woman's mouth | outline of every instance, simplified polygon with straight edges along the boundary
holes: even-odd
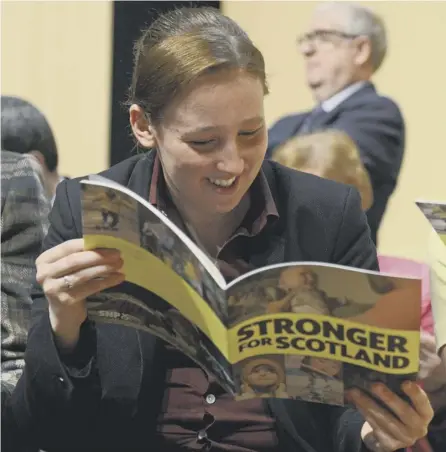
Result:
[[[232,196],[239,190],[239,186],[240,176],[233,176],[235,177],[225,179],[221,178],[207,178],[209,185],[213,192],[219,195]]]
[[[209,182],[218,187],[224,188],[228,188],[232,186],[235,182],[237,178],[236,176],[233,177],[229,179],[218,179],[208,178]]]

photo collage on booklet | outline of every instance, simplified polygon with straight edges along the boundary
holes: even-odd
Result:
[[[204,370],[213,375],[221,382],[222,386],[234,393],[234,386],[229,369],[229,365],[219,352],[199,330],[195,325],[188,320],[177,310],[166,305],[164,309],[153,309],[131,294],[124,292],[107,291],[88,297],[87,301],[89,316],[92,320],[119,324],[144,330],[157,336],[181,351],[200,365]],[[134,287],[129,287],[132,291],[136,293]]]
[[[249,358],[235,365],[235,378],[238,391],[237,400],[243,400],[255,397],[266,397],[289,398],[335,405],[344,405],[343,363],[337,361],[300,355],[290,355],[286,356],[276,355],[264,355],[260,357]]]
[[[159,218],[148,209],[141,204],[138,215],[140,227],[140,246],[157,257],[189,284],[211,307],[223,323],[226,317],[226,303],[224,291],[220,289],[215,281],[196,256],[180,238]]]
[[[112,188],[89,184],[81,184],[82,194],[83,226],[83,235],[91,235],[106,234],[106,235],[122,239],[134,244],[139,245],[138,202],[131,197]]]
[[[285,318],[292,313],[297,314],[321,315],[348,320],[355,323],[380,328],[418,331],[419,323],[419,282],[401,278],[390,278],[384,275],[370,274],[357,271],[347,271],[341,268],[313,265],[283,266],[254,274],[230,287],[228,307],[229,323],[231,327],[262,315],[283,313]],[[235,379],[239,387],[238,397],[242,399],[265,394],[275,394],[275,397],[294,398],[337,405],[344,404],[344,390],[359,387],[368,390],[375,381],[389,382],[390,386],[399,386],[399,377],[338,360],[336,353],[331,353],[334,359],[296,354],[282,354],[279,348],[276,355],[260,355],[244,359],[235,365]],[[367,335],[359,328],[354,340],[364,341],[366,348]],[[403,320],[398,313],[403,310],[414,314]]]
[[[418,207],[419,207],[432,226],[438,234],[445,245],[446,245],[446,203],[442,204],[436,203],[421,202],[417,202]]]

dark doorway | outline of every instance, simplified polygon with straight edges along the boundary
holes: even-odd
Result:
[[[194,2],[186,1],[116,1],[112,3],[114,8],[113,39],[112,95],[110,129],[110,152],[109,163],[113,165],[127,158],[133,154],[135,148],[128,122],[127,110],[121,105],[126,98],[128,88],[131,81],[131,77],[133,58],[133,45],[140,35],[141,31],[148,26],[161,13],[179,6],[194,5],[220,7],[220,1],[198,1]]]

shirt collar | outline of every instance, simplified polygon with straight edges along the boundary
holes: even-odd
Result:
[[[335,94],[330,98],[322,102],[322,108],[325,112],[329,113],[359,90],[368,83],[364,81],[360,81],[352,84],[348,86],[341,91]]]

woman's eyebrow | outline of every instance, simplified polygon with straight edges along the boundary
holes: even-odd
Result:
[[[204,126],[182,131],[184,132],[182,133],[187,135],[196,133],[200,133],[217,130],[223,127],[224,126],[216,125],[206,125]],[[241,123],[241,125],[245,125],[249,123],[263,123],[264,121],[264,117],[262,116],[255,116],[250,118],[244,119]]]

